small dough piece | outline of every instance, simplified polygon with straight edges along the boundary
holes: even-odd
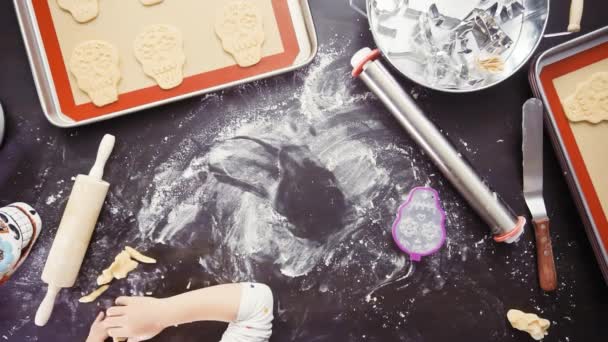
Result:
[[[604,120],[608,120],[608,72],[600,72],[592,75],[589,81],[579,84],[575,93],[563,102],[564,109],[569,120],[573,122],[586,121],[596,124]]]
[[[125,251],[129,254],[131,258],[142,263],[151,264],[155,264],[157,261],[154,259],[145,255],[144,255],[135,249],[129,246],[125,246]]]
[[[127,341],[127,338],[122,338],[114,337],[113,340],[113,342],[122,342]]]
[[[136,38],[134,44],[134,52],[136,57],[143,66],[145,74],[155,79],[155,80],[162,89],[171,89],[176,87],[182,83],[183,79],[183,69],[186,59],[184,52],[182,33],[175,27],[168,25],[153,25],[145,28]]]
[[[512,309],[507,312],[507,317],[513,328],[529,333],[533,339],[538,340],[542,340],[548,333],[547,331],[550,326],[550,321],[541,318],[535,314],[525,313],[519,310]]]
[[[109,269],[115,279],[123,279],[127,277],[128,273],[134,270],[138,266],[137,262],[131,259],[129,253],[125,251],[120,252],[115,259],[115,262],[111,265]]]
[[[121,73],[119,67],[119,57],[117,49],[111,44],[107,42],[98,40],[93,40],[81,43],[73,51],[70,62],[70,69],[76,78],[77,82],[79,88],[88,94],[94,104],[99,107],[105,106],[118,100],[118,84],[121,78]]]
[[[262,46],[265,40],[265,35],[262,16],[255,4],[249,1],[237,0],[229,3],[218,13],[215,25],[216,34],[218,35],[222,42],[223,49],[234,57],[238,65],[242,67],[247,67],[252,66],[260,62],[262,55]]]
[[[94,19],[98,16],[99,12],[99,7],[98,0],[57,0],[59,7],[71,13],[72,17],[79,23],[85,23],[90,21]]]
[[[103,270],[101,275],[97,277],[97,285],[99,286],[103,285],[108,284],[112,281],[114,277],[113,277],[112,273],[109,268],[104,270]]]
[[[477,64],[478,67],[482,70],[491,73],[499,73],[503,71],[504,71],[504,63],[501,57],[499,56],[491,56],[493,57],[489,57],[476,60]]]
[[[146,6],[150,6],[158,4],[159,4],[164,1],[162,0],[140,0],[141,3]]]
[[[122,251],[115,257],[115,261],[107,269],[103,270],[101,275],[97,279],[97,284],[102,285],[110,283],[114,279],[123,279],[127,277],[128,273],[134,270],[138,266],[137,262],[131,259],[130,254],[126,251]]]
[[[109,285],[103,285],[91,293],[79,299],[80,304],[81,303],[89,303],[93,302],[102,294],[109,288]]]

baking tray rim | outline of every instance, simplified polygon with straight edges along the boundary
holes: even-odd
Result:
[[[310,44],[310,54],[300,62],[287,67],[231,82],[165,99],[85,120],[75,121],[66,117],[61,111],[54,84],[51,78],[45,49],[42,45],[41,39],[33,11],[31,7],[31,0],[13,0],[17,17],[22,35],[39,100],[44,114],[48,121],[53,125],[60,128],[70,128],[83,126],[139,112],[148,109],[162,106],[168,104],[234,87],[240,85],[288,73],[303,67],[311,63],[318,53],[318,38],[310,6],[309,0],[287,0],[289,5],[290,1],[297,2],[301,9],[307,36]]]
[[[559,143],[559,149],[560,159],[565,164],[567,173],[566,178],[571,185],[570,189],[572,193],[572,186],[576,189],[576,193],[573,194],[579,210],[579,214],[584,217],[583,221],[587,227],[587,233],[592,232],[594,238],[590,241],[598,256],[602,256],[604,260],[604,265],[600,265],[601,270],[607,283],[608,283],[608,247],[603,245],[601,238],[599,234],[597,224],[592,214],[575,171],[570,157],[566,151],[566,147],[562,138],[550,106],[540,79],[540,75],[544,67],[548,65],[572,56],[580,51],[573,52],[560,58],[550,59],[552,57],[565,52],[570,51],[604,35],[608,35],[608,26],[606,26],[551,48],[539,55],[534,62],[533,67],[533,73],[534,91],[541,97],[546,109],[545,117],[549,119],[552,141]],[[599,42],[596,44],[590,44],[581,51],[584,51],[606,42]]]

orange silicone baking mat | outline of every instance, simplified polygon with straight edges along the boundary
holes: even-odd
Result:
[[[80,121],[150,104],[217,86],[228,84],[293,65],[300,51],[290,11],[287,0],[249,0],[255,2],[263,16],[266,39],[263,46],[263,58],[257,65],[246,68],[239,67],[229,54],[223,51],[220,40],[214,32],[215,14],[225,5],[226,1],[168,0],[151,7],[143,6],[138,0],[100,1],[100,12],[98,17],[89,23],[81,24],[74,21],[69,13],[58,7],[56,0],[31,0],[47,58],[48,65],[62,113],[75,121]],[[119,88],[119,98],[117,102],[100,108],[93,105],[88,97],[76,85],[76,80],[66,67],[73,48],[77,43],[92,39],[102,39],[116,45],[120,53],[122,78]],[[170,90],[161,90],[151,78],[144,74],[133,53],[132,42],[140,29],[150,24],[170,24],[181,30],[184,36],[184,46],[186,57],[183,84]]]
[[[601,240],[604,247],[608,249],[608,183],[605,172],[608,168],[608,160],[605,150],[605,138],[608,134],[608,122],[604,121],[597,124],[583,122],[573,123],[568,120],[560,100],[573,93],[576,87],[580,82],[588,79],[591,74],[600,71],[608,71],[608,43],[604,43],[544,67],[540,75],[540,79],[556,125],[567,155],[574,169],[574,175],[578,181]]]

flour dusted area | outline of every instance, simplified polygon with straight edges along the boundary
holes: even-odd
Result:
[[[308,331],[320,318],[344,323],[350,317],[383,318],[387,327],[397,328],[396,333],[411,336],[413,327],[405,324],[419,297],[444,288],[452,270],[446,271],[446,260],[464,260],[472,256],[478,258],[482,248],[472,251],[456,246],[468,233],[461,213],[465,210],[427,160],[411,143],[377,102],[351,75],[346,52],[329,48],[322,52],[310,68],[295,73],[293,84],[282,92],[265,92],[263,82],[240,87],[238,95],[250,99],[248,107],[225,108],[225,121],[214,123],[177,141],[175,153],[166,157],[155,169],[136,217],[140,236],[150,243],[159,243],[171,248],[193,248],[202,252],[188,255],[197,259],[202,277],[214,282],[260,281],[290,284],[290,293],[279,293],[279,320],[295,329],[294,340],[307,340]],[[442,193],[448,217],[448,248],[417,269],[395,247],[390,236],[390,227],[397,209],[412,188],[424,185],[434,186]],[[395,304],[399,309],[388,311],[381,309],[382,292],[389,288],[403,291],[404,301]],[[207,95],[193,119],[222,106],[221,95]],[[482,292],[483,310],[500,311],[502,305],[498,299]],[[462,291],[478,291],[472,281],[458,274],[465,282]],[[318,311],[321,305],[327,312],[321,317],[307,313]],[[352,331],[351,339],[358,340],[365,333]],[[492,327],[504,331],[502,321]],[[455,304],[454,310],[463,311]]]

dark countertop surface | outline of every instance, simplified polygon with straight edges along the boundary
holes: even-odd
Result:
[[[7,114],[7,135],[0,151],[0,207],[18,201],[28,202],[42,214],[44,229],[30,258],[7,284],[0,286],[0,341],[83,341],[96,313],[121,294],[165,296],[222,282],[257,281],[268,283],[274,289],[276,301],[273,341],[530,341],[529,336],[509,328],[504,315],[510,307],[538,313],[553,323],[546,341],[607,341],[608,292],[549,140],[545,148],[545,199],[552,222],[552,234],[559,279],[559,291],[547,295],[538,289],[532,229],[528,229],[519,243],[509,247],[493,243],[486,228],[382,107],[357,80],[349,78],[349,57],[360,47],[374,45],[366,23],[342,1],[310,0],[320,42],[320,54],[310,66],[293,73],[82,128],[60,129],[48,124],[41,110],[12,2],[0,1],[0,99]],[[503,198],[518,213],[528,213],[521,192],[521,106],[531,94],[525,69],[505,82],[486,91],[463,95],[444,94],[426,90],[401,77],[400,82]],[[34,327],[33,316],[46,288],[39,278],[72,184],[71,177],[90,168],[100,139],[106,132],[117,136],[117,144],[104,178],[113,184],[75,288],[62,291],[50,323],[44,328]],[[397,206],[412,187],[426,184],[438,189],[448,216],[448,244],[437,254],[416,265],[411,275],[399,280],[410,268],[410,262],[398,253],[387,234]],[[78,305],[77,298],[92,289],[97,274],[127,244],[139,247],[160,260],[157,266],[142,266],[125,281],[115,282],[97,305]],[[224,328],[224,324],[199,323],[166,330],[156,341],[217,341]],[[606,25],[607,1],[587,0],[583,28],[584,33]],[[548,32],[562,31],[567,26],[568,4],[553,0]],[[567,38],[544,39],[538,53]]]

